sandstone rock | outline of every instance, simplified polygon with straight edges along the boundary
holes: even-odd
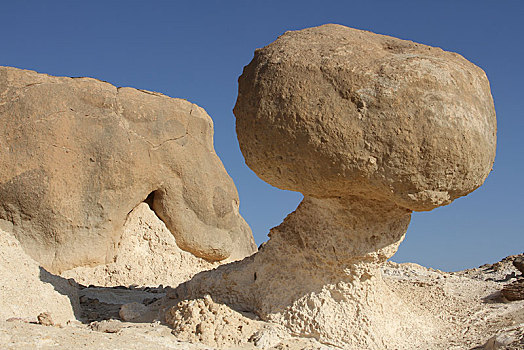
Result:
[[[265,349],[271,349],[276,348],[278,349],[277,345],[282,343],[283,340],[291,338],[286,330],[281,326],[273,324],[269,324],[257,331],[250,337],[249,342],[253,344],[256,348]],[[279,348],[285,348],[283,345]]]
[[[105,82],[89,78],[54,77],[30,71],[0,66],[0,226],[14,233],[28,253],[50,271],[56,272],[75,267],[109,262],[113,258],[127,214],[140,203],[147,200],[175,237],[179,247],[207,260],[222,260],[229,257],[242,258],[256,250],[249,228],[238,212],[238,196],[234,185],[214,151],[212,120],[203,109],[185,100],[170,98],[162,94],[130,88],[117,88]]]
[[[508,327],[500,331],[495,335],[488,340],[484,345],[482,349],[487,350],[518,350],[524,348],[524,324],[520,324],[520,325],[512,327]]]
[[[97,321],[90,323],[89,327],[94,331],[106,333],[117,333],[123,328],[122,323],[116,320],[102,320],[104,321],[97,322]]]
[[[436,317],[420,310],[390,290],[381,277],[380,268],[396,251],[407,230],[412,210],[430,210],[469,193],[481,185],[490,172],[495,153],[496,133],[495,112],[487,78],[482,70],[458,55],[423,45],[336,25],[327,25],[284,34],[273,43],[258,51],[239,79],[239,92],[235,110],[239,142],[247,163],[262,179],[279,188],[303,192],[305,198],[295,211],[270,232],[270,239],[254,256],[197,275],[170,294],[190,300],[208,292],[215,301],[242,310],[251,310],[264,320],[283,325],[294,335],[306,336],[343,348],[383,349],[388,348],[428,348],[428,341],[438,333]]]
[[[202,298],[194,300],[186,300],[181,302],[176,308],[172,308],[166,315],[166,320],[173,328],[173,334],[179,339],[190,342],[200,342],[209,346],[223,348],[229,348],[234,345],[240,345],[247,342],[257,329],[261,328],[261,323],[250,319],[226,306],[214,303],[210,296],[208,294]]]
[[[35,322],[42,313],[51,311],[54,322],[65,325],[67,321],[75,319],[75,310],[78,314],[79,303],[77,291],[67,280],[49,273],[43,269],[25,253],[18,241],[11,235],[0,230],[0,321],[12,318],[18,318]]]
[[[520,300],[524,300],[524,279],[520,279],[518,280],[513,282],[505,285],[502,290],[501,292],[504,297],[508,300],[513,301]]]
[[[292,32],[287,32],[270,45],[256,51],[253,59],[239,79],[239,94],[235,109],[238,139],[247,164],[264,180],[277,187],[320,198],[363,194],[367,198],[386,199],[411,210],[430,210],[467,194],[481,185],[491,170],[495,154],[496,136],[496,118],[488,80],[481,69],[457,54],[413,42],[331,24]]]
[[[503,302],[496,298],[488,301],[486,297],[495,294],[505,282],[486,281],[486,278],[464,278],[463,274],[439,272],[410,264],[396,264],[388,262],[388,267],[397,271],[385,274],[384,281],[402,299],[418,306],[437,321],[439,332],[434,336],[428,338],[428,344],[418,347],[416,342],[397,349],[425,349],[438,350],[479,349],[492,337],[504,349],[520,350],[524,348],[522,329],[524,318],[524,301]],[[86,349],[211,349],[200,343],[186,343],[171,334],[172,330],[159,323],[124,323],[112,320],[91,323],[88,327],[78,322],[68,322],[63,328],[55,327],[44,327],[34,324],[35,316],[31,319],[21,318],[12,318],[10,322],[3,322],[0,318],[0,344],[10,344],[6,347],[25,349],[49,348],[72,349],[77,348],[79,343]],[[309,350],[350,349],[350,346],[338,347],[318,343],[313,337],[290,337],[278,331],[283,328],[271,323],[261,322],[264,326],[254,333],[247,344],[238,347],[225,345],[226,349],[251,349],[253,345],[263,349]],[[196,313],[189,324],[198,324],[201,314]],[[117,329],[122,326],[118,334],[107,334],[104,329]],[[103,312],[101,318],[115,317],[110,313]],[[106,288],[108,292],[112,290],[125,290],[120,288]],[[370,347],[357,347],[357,349],[373,349]],[[508,344],[509,337],[515,340]],[[486,270],[487,277],[492,274]],[[43,308],[52,312],[52,308]],[[388,343],[388,348],[395,348]],[[399,332],[398,337],[405,336]],[[520,328],[520,334],[515,332]]]
[[[513,260],[513,264],[515,268],[521,272],[523,275],[524,273],[524,256],[518,256]]]

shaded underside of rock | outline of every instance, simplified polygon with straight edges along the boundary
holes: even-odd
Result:
[[[194,275],[199,272],[217,267],[221,262],[209,262],[190,253],[181,250],[177,245],[176,241],[165,225],[155,214],[146,203],[141,203],[129,214],[124,226],[122,237],[113,262],[92,267],[86,266],[81,266],[65,271],[60,275],[66,278],[72,278],[77,282],[86,286],[93,285],[106,287],[113,286],[156,286],[160,285],[174,287],[188,280]]]
[[[130,88],[117,88],[108,83],[93,79],[56,77],[8,67],[0,67],[0,226],[14,233],[28,253],[51,271],[60,271],[74,267],[110,262],[113,257],[127,214],[146,198],[175,237],[180,248],[209,260],[221,260],[229,257],[242,258],[256,250],[250,229],[238,213],[238,195],[235,187],[214,150],[212,120],[203,109],[185,100],[170,98],[162,94]]]
[[[297,191],[315,197],[358,195],[389,200],[412,210],[430,210],[471,192],[481,185],[491,170],[495,155],[496,141],[496,117],[488,79],[481,69],[457,54],[421,44],[337,25],[330,24],[286,33],[269,45],[256,51],[253,59],[239,79],[239,93],[235,109],[238,139],[247,164],[264,180],[279,188]]]

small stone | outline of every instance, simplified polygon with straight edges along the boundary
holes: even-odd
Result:
[[[89,325],[91,329],[91,330],[100,332],[109,333],[115,333],[119,332],[122,328],[122,323],[116,320],[105,320],[98,322],[93,322]]]
[[[120,308],[119,315],[123,321],[131,321],[136,320],[142,316],[146,311],[147,313],[147,307],[142,304],[136,302],[125,304]]]
[[[524,274],[524,257],[521,256],[514,259],[513,262],[514,267],[518,270],[523,274]]]
[[[53,320],[52,319],[51,314],[47,312],[42,312],[44,313],[40,313],[37,317],[38,323],[44,326],[53,326],[54,324]]]

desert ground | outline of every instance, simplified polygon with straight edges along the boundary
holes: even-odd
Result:
[[[163,224],[144,203],[128,219],[123,243],[114,263],[95,267],[67,271],[62,276],[41,277],[37,263],[31,260],[9,234],[2,232],[2,263],[12,271],[17,271],[18,279],[9,277],[7,270],[2,271],[3,319],[0,325],[0,343],[7,349],[268,349],[338,349],[342,347],[321,343],[314,339],[293,335],[277,325],[262,321],[254,314],[236,312],[225,305],[210,303],[218,312],[201,312],[203,304],[185,307],[184,330],[174,330],[158,314],[173,287],[191,277],[200,270],[214,268],[213,265],[196,264],[187,253],[173,246],[166,250],[167,242],[172,243],[172,236]],[[522,349],[524,345],[524,300],[515,300],[507,300],[502,293],[504,287],[524,281],[524,276],[512,263],[524,259],[524,255],[512,256],[494,264],[487,264],[478,268],[450,273],[428,268],[415,264],[400,264],[389,262],[382,268],[382,277],[388,286],[419,314],[432,319],[438,325],[438,334],[416,349]],[[74,312],[78,319],[61,323],[55,321],[63,311],[45,300],[42,296],[66,289],[60,286],[65,283],[69,285],[68,296],[58,295],[64,298],[63,304],[78,298]],[[32,301],[31,311],[9,310],[10,296],[20,300],[37,291],[42,295]],[[134,303],[141,305],[137,314],[148,313],[145,320],[129,320],[120,310]],[[49,313],[50,323],[37,320],[40,313]],[[238,331],[239,326],[246,327],[246,332]],[[150,276],[159,276],[156,284]],[[230,320],[231,327],[227,327],[226,319]],[[150,260],[135,259],[148,256]],[[138,281],[136,285],[130,285],[130,281]],[[14,256],[19,257],[8,262]]]

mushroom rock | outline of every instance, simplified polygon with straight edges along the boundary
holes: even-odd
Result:
[[[28,253],[48,270],[58,272],[78,266],[94,265],[111,261],[120,239],[127,215],[142,201],[148,202],[174,236],[180,248],[211,261],[242,258],[257,251],[250,230],[238,211],[238,195],[235,187],[214,150],[212,120],[202,108],[185,100],[170,98],[162,94],[130,88],[119,88],[96,79],[56,77],[8,67],[0,67],[0,227],[14,234]]]
[[[481,69],[457,54],[412,42],[336,25],[324,26],[286,33],[273,43],[255,52],[255,56],[239,79],[239,94],[235,110],[238,139],[247,164],[264,180],[279,188],[301,192],[306,196],[325,198],[353,195],[387,201],[415,211],[431,210],[469,193],[481,185],[489,173],[495,157],[496,135],[496,118],[488,80]]]
[[[257,51],[239,79],[239,92],[234,112],[237,119],[237,134],[246,162],[262,179],[279,188],[303,192],[304,199],[297,209],[269,234],[270,240],[261,247],[258,253],[240,262],[221,266],[214,271],[201,273],[169,294],[175,300],[210,293],[215,301],[227,303],[234,308],[253,311],[265,320],[285,325],[293,334],[314,337],[323,342],[348,347],[376,349],[389,348],[410,348],[430,340],[438,322],[395,295],[382,280],[379,267],[395,253],[407,230],[412,211],[426,211],[446,204],[478,188],[489,174],[494,160],[496,144],[496,118],[488,80],[482,70],[459,55],[420,44],[337,25],[323,26],[286,33],[269,45]]]

